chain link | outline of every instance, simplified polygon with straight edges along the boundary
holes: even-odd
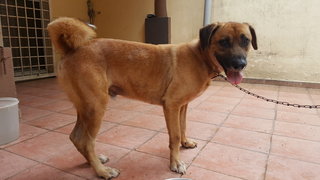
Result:
[[[235,84],[231,84],[230,82],[230,84],[247,94],[255,97],[259,99],[261,99],[265,101],[286,106],[291,106],[297,108],[301,108],[316,109],[320,109],[320,105],[303,105],[292,103],[291,103],[284,101],[280,101],[272,99],[267,98],[256,94],[251,92],[250,91],[239,86]],[[220,77],[227,81],[228,81],[226,77],[224,75],[218,74],[218,75],[212,78],[213,79],[217,77]]]

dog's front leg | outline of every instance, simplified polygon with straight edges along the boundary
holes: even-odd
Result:
[[[178,106],[173,104],[167,104],[163,106],[166,122],[166,123],[169,135],[169,139],[170,157],[170,169],[175,172],[182,174],[186,174],[186,168],[185,164],[181,161],[180,160],[180,154],[179,156],[181,138],[180,129],[180,123],[179,119],[180,111],[181,107]]]

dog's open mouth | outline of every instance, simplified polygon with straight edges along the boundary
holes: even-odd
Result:
[[[241,83],[242,79],[243,79],[243,75],[241,71],[227,70],[225,70],[225,72],[227,76],[228,81],[233,84],[237,84]]]

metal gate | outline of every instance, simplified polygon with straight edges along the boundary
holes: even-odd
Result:
[[[10,47],[12,51],[12,57],[14,70],[15,81],[30,79],[35,79],[54,75],[54,67],[52,46],[46,29],[47,25],[50,21],[50,15],[49,0],[0,0],[0,34],[2,34],[0,44],[5,47]]]

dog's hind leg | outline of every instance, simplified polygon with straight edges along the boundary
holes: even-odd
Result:
[[[180,110],[180,124],[181,140],[181,145],[185,148],[193,148],[197,147],[197,143],[186,138],[186,118],[187,108],[188,104],[184,105],[183,105]]]
[[[96,172],[98,176],[108,179],[119,176],[119,171],[116,169],[104,166],[101,162],[101,159],[98,158],[95,152],[95,139],[98,133],[102,120],[103,115],[104,115],[108,98],[107,90],[105,85],[99,88],[99,83],[92,84],[87,82],[86,86],[78,85],[77,96],[79,96],[75,104],[77,111],[77,121],[75,126],[70,136],[71,140],[78,150],[87,160]]]

